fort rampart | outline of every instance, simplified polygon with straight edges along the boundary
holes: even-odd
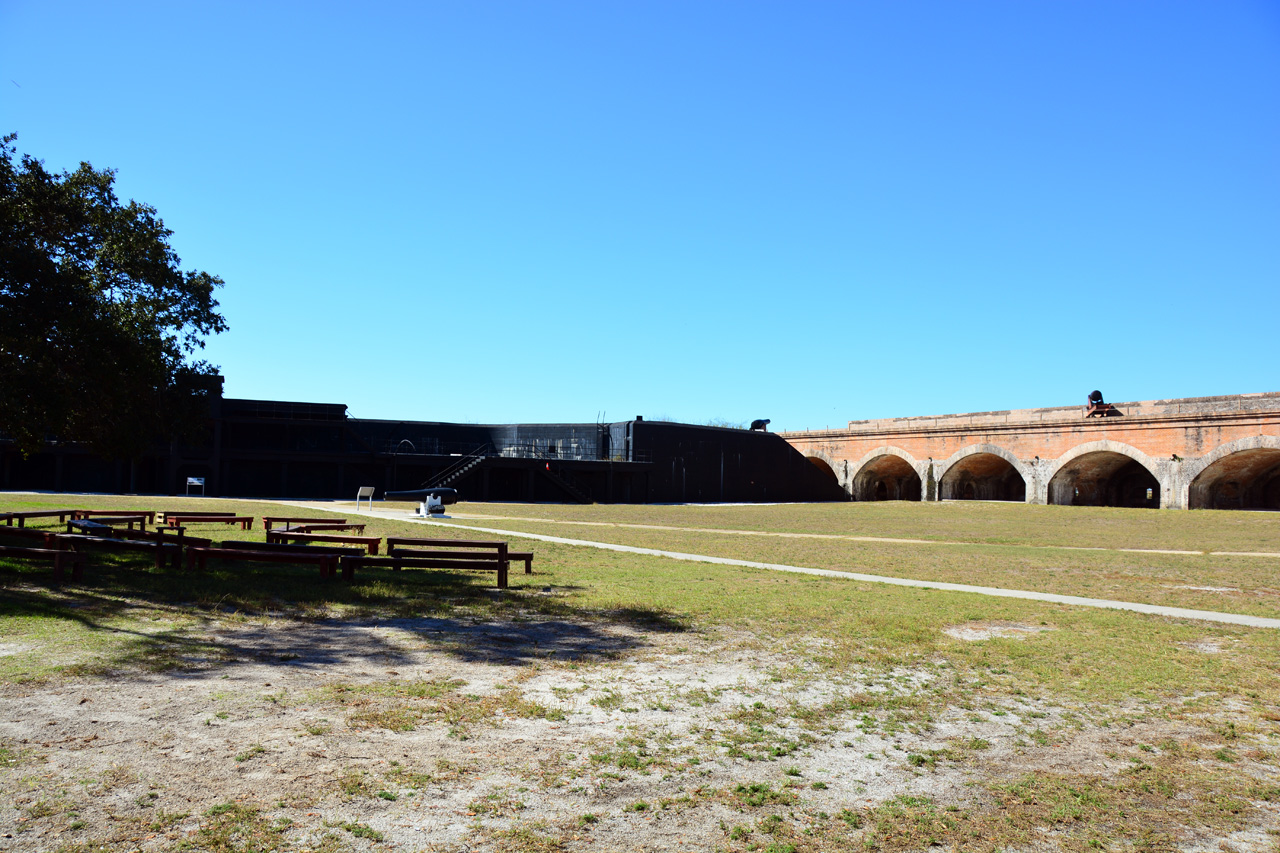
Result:
[[[785,433],[783,437],[814,464],[835,479],[853,500],[942,500],[961,499],[1010,500],[1037,503],[1184,508],[1280,509],[1280,392],[1242,395],[1117,403],[1118,414],[1087,417],[1084,406],[1076,406],[848,422],[847,428]]]

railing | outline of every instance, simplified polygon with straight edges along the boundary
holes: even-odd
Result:
[[[445,442],[436,438],[419,436],[415,438],[395,439],[385,439],[380,442],[379,448],[382,453],[398,455],[418,455],[451,456],[466,455],[472,452],[476,447],[475,442]]]
[[[561,439],[557,440],[503,443],[493,442],[482,445],[487,448],[485,455],[495,455],[510,458],[525,458],[547,460],[638,462],[652,462],[652,452],[647,450],[634,451],[630,460],[624,453],[614,452],[602,460],[599,454],[599,443],[590,439]],[[457,456],[468,457],[476,453],[476,445],[469,443],[445,442],[429,437],[421,437],[414,439],[384,439],[380,445],[382,453],[400,456]]]

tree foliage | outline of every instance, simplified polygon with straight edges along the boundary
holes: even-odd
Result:
[[[135,457],[158,441],[190,433],[205,417],[208,396],[221,384],[215,367],[193,357],[208,336],[227,328],[213,295],[223,281],[205,272],[183,271],[168,241],[171,234],[153,207],[133,201],[123,205],[114,194],[115,171],[96,169],[84,161],[74,172],[50,173],[40,161],[25,155],[17,162],[13,134],[0,142],[0,428],[28,455],[43,446],[46,438],[85,442],[102,454],[120,458]]]

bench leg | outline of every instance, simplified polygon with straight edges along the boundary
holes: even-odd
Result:
[[[504,563],[499,565],[497,573],[497,588],[504,589],[508,588],[508,566]]]
[[[342,574],[342,580],[345,582],[352,582],[354,578],[355,560],[348,557],[344,557],[340,559],[340,563]]]

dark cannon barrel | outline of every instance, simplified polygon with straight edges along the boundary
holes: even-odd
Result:
[[[402,498],[423,501],[433,497],[438,499],[443,504],[447,505],[457,503],[458,499],[458,491],[452,488],[434,488],[430,489],[424,489],[401,491],[388,491],[384,493],[384,499]]]

